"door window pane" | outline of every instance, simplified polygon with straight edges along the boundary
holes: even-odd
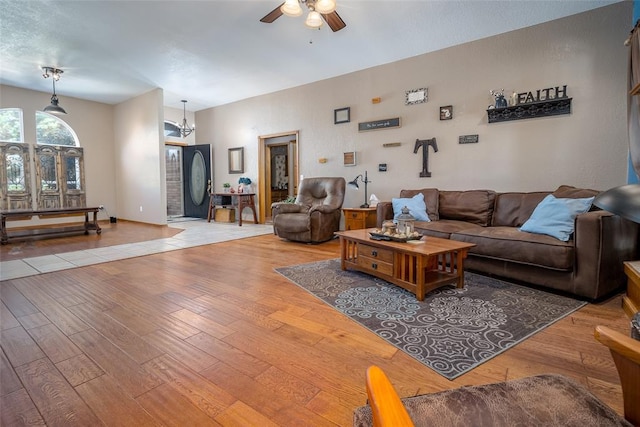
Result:
[[[67,190],[81,190],[80,169],[80,159],[77,157],[67,157],[65,160],[65,170],[66,178]]]
[[[24,159],[21,154],[10,153],[6,153],[5,161],[7,172],[7,191],[12,192],[25,191],[26,187],[25,182],[25,170]]]
[[[41,185],[41,189],[45,191],[49,190],[51,191],[55,191],[58,189],[56,169],[55,161],[55,157],[50,154],[40,154],[40,169]]]

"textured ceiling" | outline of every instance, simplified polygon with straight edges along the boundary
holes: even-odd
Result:
[[[446,0],[442,1],[366,0],[337,0],[337,11],[347,24],[345,29],[333,34],[325,24],[319,31],[304,27],[304,16],[294,18],[283,16],[270,25],[258,21],[283,0],[136,1],[104,0],[78,1],[0,0],[0,83],[45,92],[51,92],[51,81],[41,77],[40,66],[53,66],[63,69],[64,73],[56,88],[63,106],[65,96],[115,104],[158,87],[164,89],[165,105],[182,109],[181,99],[188,99],[187,109],[195,111],[336,76],[601,7],[618,1],[585,0],[521,1]]]

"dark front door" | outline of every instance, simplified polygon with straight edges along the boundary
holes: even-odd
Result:
[[[207,218],[209,201],[208,187],[211,179],[210,145],[183,146],[183,165],[184,177],[183,181],[184,195],[184,216],[200,218]]]

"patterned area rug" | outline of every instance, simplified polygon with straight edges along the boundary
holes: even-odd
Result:
[[[465,288],[457,289],[453,286],[446,286],[429,293],[421,303],[410,292],[380,279],[358,272],[340,270],[340,260],[335,259],[275,269],[283,276],[377,334],[390,343],[450,380],[454,379],[529,337],[585,305],[582,301],[560,296],[471,273],[465,273]]]

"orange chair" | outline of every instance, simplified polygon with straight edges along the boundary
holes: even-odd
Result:
[[[603,326],[597,326],[594,333],[597,340],[609,347],[618,371],[622,385],[625,417],[621,417],[581,385],[561,375],[540,375],[492,384],[467,387],[400,399],[394,388],[382,370],[376,366],[369,367],[366,376],[366,386],[369,405],[357,408],[354,414],[354,426],[395,427],[425,426],[430,425],[464,426],[540,425],[621,426],[640,425],[640,342]]]

